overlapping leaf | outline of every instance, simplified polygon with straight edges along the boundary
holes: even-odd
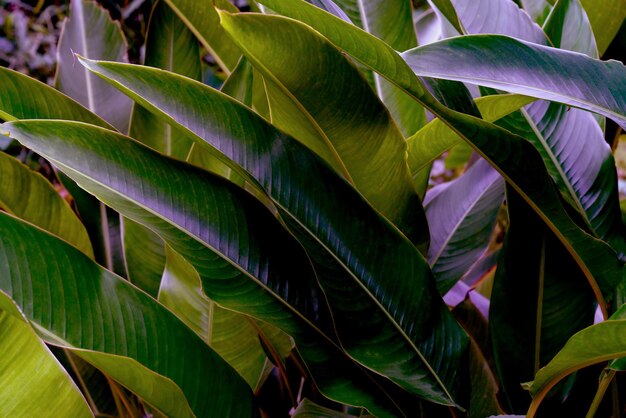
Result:
[[[203,294],[201,280],[194,268],[180,255],[168,247],[166,252],[167,261],[159,291],[159,301],[168,307],[230,364],[248,383],[253,390],[263,381],[273,366],[268,360],[260,343],[258,334],[262,332],[253,319],[218,306]],[[275,342],[279,355],[285,357],[291,349],[290,339],[279,330],[273,329],[270,335],[264,336],[267,341]]]
[[[529,390],[534,399],[527,415],[533,417],[540,403],[551,388],[565,377],[578,370],[591,365],[626,356],[626,320],[621,319],[613,319],[596,324],[584,329],[571,337],[567,343],[549,363],[538,372],[533,381],[524,386]]]
[[[616,35],[626,18],[626,4],[621,0],[605,0],[600,8],[594,0],[580,0],[587,14],[594,33],[600,55],[604,54],[610,43]]]
[[[404,51],[417,46],[417,42],[412,15],[412,6],[410,0],[340,0],[336,2],[348,13],[353,23],[382,40],[398,51]],[[412,135],[426,123],[424,108],[391,83],[374,73],[375,84],[378,94],[400,128],[405,137]],[[332,9],[324,8],[332,13]]]
[[[233,71],[241,55],[239,50],[224,32],[219,23],[219,19],[215,10],[214,5],[216,5],[223,9],[231,11],[237,11],[237,8],[230,2],[226,0],[165,0],[180,18],[196,36],[207,50],[210,51],[215,60],[219,63],[220,67],[228,74]]]
[[[482,120],[447,109],[428,94],[415,75],[399,55],[388,46],[370,35],[332,16],[301,1],[263,0],[272,9],[309,24],[356,59],[367,65],[404,90],[438,116],[482,154],[531,205],[549,227],[560,239],[585,273],[598,298],[602,299],[599,287],[609,293],[619,279],[620,264],[610,248],[582,231],[572,222],[559,201],[558,195],[550,182],[543,161],[535,149],[523,139]],[[467,39],[481,39],[517,42],[509,38],[490,35],[457,38],[442,42],[458,42]],[[617,63],[606,64],[599,63],[600,68],[615,68]],[[569,53],[576,60],[588,60],[580,55]],[[608,86],[605,79],[601,86]],[[455,60],[454,68],[460,67]],[[429,45],[416,50],[432,47]],[[487,60],[481,63],[488,66]]]
[[[438,378],[451,387],[461,382],[456,375],[463,371],[453,365],[465,348],[466,338],[441,303],[433,287],[433,279],[426,262],[412,245],[387,223],[342,179],[299,143],[281,134],[245,108],[207,87],[172,74],[151,69],[112,63],[84,62],[90,68],[109,79],[146,107],[168,119],[184,126],[240,164],[259,181],[277,205],[286,222],[317,258],[326,260],[326,273],[332,272],[331,276],[320,276],[321,281],[326,278],[329,297],[335,297],[334,309],[339,309],[343,335],[342,344],[360,361],[414,390],[418,390],[440,402],[446,401],[437,390]],[[404,350],[406,358],[379,357],[371,348],[374,341],[390,350]],[[185,91],[187,99],[184,107],[171,100],[173,91]],[[387,274],[391,267],[395,271],[393,279]],[[447,354],[435,347],[446,347]],[[227,124],[228,120],[236,120],[237,124]]]
[[[89,256],[93,258],[93,250],[86,229],[66,201],[64,201],[51,184],[41,175],[31,170],[14,158],[4,153],[0,153],[0,205],[1,209],[42,228],[63,239],[76,247]]]
[[[2,353],[0,364],[0,379],[3,383],[3,389],[0,393],[0,416],[20,416],[26,411],[30,414],[37,416],[76,417],[88,417],[93,416],[84,398],[68,374],[46,346],[37,336],[17,307],[4,292],[0,291],[0,349]]]
[[[472,83],[516,93],[559,102],[595,112],[612,119],[622,126],[626,125],[626,69],[622,63],[615,61],[598,61],[580,54],[534,44],[500,35],[473,35],[448,39],[411,50],[402,55],[417,75]]]
[[[5,214],[0,214],[0,288],[12,298],[32,324],[50,341],[74,349],[85,350],[78,353],[165,413],[179,416],[200,415],[254,416],[251,393],[242,379],[197,336],[157,302],[122,279],[100,267],[72,246],[36,228]]]
[[[593,323],[596,306],[594,297],[582,274],[566,251],[524,202],[510,189],[507,195],[510,224],[496,272],[493,288],[489,315],[495,362],[501,381],[504,394],[512,411],[523,414],[528,406],[528,395],[521,388],[520,384],[532,379],[537,370],[548,362],[574,333]]]
[[[328,329],[326,305],[317,286],[307,257],[300,247],[263,205],[243,190],[223,179],[176,160],[172,160],[116,133],[84,124],[56,121],[24,121],[4,124],[3,130],[46,157],[85,188],[129,218],[149,227],[192,264],[200,274],[205,294],[222,306],[251,315],[278,326],[294,338],[317,384],[326,395],[342,402],[366,407],[378,415],[399,414],[397,408],[380,388],[359,368],[346,357],[322,332]],[[263,138],[267,133],[281,136],[251,112],[235,102],[228,101],[231,108],[213,116],[222,123],[230,117],[237,117],[242,125],[228,124],[224,128],[246,133],[253,138]],[[138,67],[145,71],[163,73],[158,70]],[[278,153],[278,144],[274,143],[272,153]],[[168,95],[169,99],[177,100],[178,96]],[[216,110],[224,105],[217,102]]]
[[[399,227],[408,237],[420,244],[428,241],[423,207],[413,189],[405,159],[406,147],[404,138],[386,109],[354,67],[336,48],[314,32],[303,30],[290,22],[272,16],[258,15],[232,15],[221,13],[222,23],[226,31],[241,48],[244,54],[262,74],[294,102],[289,109],[285,101],[281,110],[270,103],[275,124],[279,110],[285,115],[282,124],[275,125],[291,134],[292,116],[299,111],[320,133],[319,144],[311,148],[333,166],[339,165],[345,167],[347,176],[374,207]],[[335,155],[337,164],[328,160],[327,155]],[[285,66],[283,62],[298,62],[297,66]],[[276,43],[277,35],[281,36],[281,41]],[[267,31],[266,27],[272,27],[273,31]]]
[[[500,175],[483,160],[480,160],[461,177],[432,189],[426,194],[425,205],[427,218],[430,226],[432,239],[428,254],[428,259],[436,277],[439,292],[444,295],[467,271],[477,260],[488,246],[498,212],[504,198],[504,181]]]

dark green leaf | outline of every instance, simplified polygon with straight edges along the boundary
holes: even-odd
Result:
[[[317,384],[325,395],[342,402],[366,407],[378,415],[397,414],[397,408],[380,388],[339,350],[323,332],[330,329],[326,304],[316,282],[307,257],[299,245],[266,208],[244,190],[221,178],[179,161],[170,159],[134,141],[113,132],[82,124],[57,121],[25,121],[4,124],[3,129],[50,160],[88,190],[129,218],[153,230],[195,267],[201,277],[205,294],[224,307],[248,314],[277,326],[293,337]],[[215,110],[222,108],[225,113],[215,113],[211,116],[222,123],[230,117],[237,117],[239,124],[227,125],[223,128],[239,130],[259,139],[270,133],[272,158],[280,156],[277,140],[280,136],[249,110],[227,98],[228,108],[217,101]],[[211,91],[209,87],[172,74],[174,78]],[[145,67],[136,67],[148,72],[167,73]],[[160,86],[177,88],[181,86],[160,82]],[[168,95],[169,99],[178,99],[181,95]]]
[[[334,316],[340,319],[340,337],[344,346],[360,361],[411,389],[444,403],[446,398],[430,384],[458,387],[462,380],[458,374],[464,371],[455,361],[460,360],[467,343],[466,337],[441,303],[434,287],[434,280],[426,262],[412,244],[376,213],[350,185],[302,145],[268,125],[248,109],[207,87],[172,74],[141,67],[101,62],[84,62],[93,70],[113,81],[136,100],[156,113],[187,128],[240,164],[259,181],[275,203],[282,217],[324,271],[319,276],[334,308],[343,313]],[[374,341],[383,347],[385,352],[402,350],[402,357],[378,356],[371,348]],[[184,91],[187,99],[185,108],[170,100],[174,91]],[[442,351],[436,347],[447,347],[446,361]],[[393,278],[388,275],[389,268],[395,271]]]

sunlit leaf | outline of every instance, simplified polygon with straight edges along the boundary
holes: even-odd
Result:
[[[89,257],[93,258],[93,251],[89,237],[84,226],[65,200],[64,201],[51,184],[41,175],[31,170],[17,160],[4,153],[0,153],[0,205],[1,209],[42,228],[63,239],[78,248]]]
[[[73,247],[36,228],[5,214],[0,214],[0,288],[12,298],[32,324],[43,334],[45,339],[72,349],[78,349],[77,353],[164,412],[172,415],[189,416],[192,410],[199,416],[225,415],[253,416],[252,396],[244,381],[198,337],[157,302],[122,279],[100,267]]]
[[[84,398],[70,377],[43,342],[37,336],[17,307],[4,292],[0,291],[0,350],[2,354],[0,362],[0,379],[3,383],[3,389],[0,393],[0,416],[21,416],[26,411],[34,416],[83,417],[93,416]]]

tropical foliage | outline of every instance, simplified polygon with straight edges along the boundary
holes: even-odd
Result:
[[[53,87],[8,68],[0,68],[0,147],[0,416],[183,416],[216,417],[278,416],[483,417],[517,413],[531,416],[620,416],[626,407],[621,371],[626,367],[626,244],[619,189],[622,131],[626,124],[626,67],[605,53],[610,45],[621,45],[626,6],[622,0],[607,0],[601,5],[589,0],[433,0],[420,5],[407,0],[258,0],[242,6],[224,0],[135,2],[151,10],[140,64],[129,64],[127,40],[118,21],[94,0],[71,0],[61,31]]]

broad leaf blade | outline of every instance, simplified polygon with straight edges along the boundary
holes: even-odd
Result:
[[[54,121],[25,121],[2,125],[4,130],[19,138],[21,142],[45,156],[84,187],[127,217],[152,229],[195,267],[202,279],[205,294],[224,307],[251,315],[277,326],[293,337],[312,374],[314,380],[323,393],[342,402],[365,407],[382,416],[398,414],[398,410],[386,393],[342,353],[323,331],[329,327],[327,309],[306,256],[299,245],[266,208],[245,191],[223,179],[181,162],[170,159],[134,141],[113,132],[82,124]],[[249,135],[262,137],[269,127],[247,126]],[[222,122],[224,115],[214,114]],[[244,114],[254,115],[246,109]],[[234,129],[244,129],[239,124]],[[150,71],[159,70],[138,67]]]
[[[596,307],[594,297],[582,274],[563,247],[524,202],[510,189],[507,196],[510,224],[497,267],[493,288],[489,315],[495,364],[503,387],[503,392],[512,411],[523,413],[529,405],[528,396],[519,385],[525,381],[532,379],[538,369],[549,361],[575,332],[593,323]]]
[[[523,116],[515,115],[505,118],[500,125],[525,138],[534,145],[541,155],[548,170],[565,199],[584,217],[585,225],[599,237],[609,242],[621,253],[626,249],[620,232],[621,228],[617,206],[617,187],[613,159],[609,148],[604,139],[604,135],[597,122],[588,112],[538,100],[521,111]],[[459,11],[459,16],[471,33],[493,33],[519,37],[524,40],[537,42],[535,38],[544,36],[543,31],[536,25],[529,23],[528,19],[511,0],[482,0],[482,8],[479,13],[486,21],[505,20],[508,25],[492,27],[484,24],[476,24],[476,14],[468,7]],[[594,52],[584,48],[589,44],[595,45],[584,11],[576,0],[567,0],[557,3],[544,26],[557,44],[593,56]],[[577,43],[572,36],[561,45],[561,35],[563,31],[577,34],[583,42]],[[523,33],[517,33],[516,28],[527,28]],[[465,5],[467,1],[455,0]],[[507,18],[499,19],[503,15]]]
[[[431,231],[431,243],[428,254],[428,259],[436,277],[439,292],[444,295],[469,269],[486,249],[489,243],[498,212],[504,198],[504,179],[482,159],[475,164],[461,177],[432,189],[427,193],[425,201],[426,214]]]
[[[430,122],[414,135],[407,139],[408,155],[408,162],[411,174],[414,177],[419,171],[424,169],[444,152],[456,145],[463,142],[463,139],[438,118]],[[477,98],[476,103],[481,114],[486,121],[490,122],[494,122],[515,111],[535,100],[536,99],[525,96],[515,95],[494,95],[492,96]]]
[[[600,55],[604,54],[611,42],[618,32],[623,23],[626,18],[626,4],[621,0],[604,0],[600,8],[595,0],[580,0],[586,11],[593,30]]]
[[[417,75],[461,81],[559,102],[591,111],[610,118],[622,126],[626,126],[626,67],[617,61],[598,61],[580,54],[534,44],[499,35],[472,35],[463,37],[449,39],[407,51],[402,55]]]
[[[50,351],[35,333],[17,307],[4,292],[0,291],[0,350],[3,354],[0,361],[0,379],[3,383],[3,388],[0,392],[0,416],[19,416],[25,413],[36,416],[77,417],[88,417],[93,416],[83,396],[70,377]]]
[[[165,0],[187,26],[196,36],[202,44],[212,55],[226,74],[230,74],[234,69],[241,55],[240,51],[237,47],[224,32],[219,23],[219,19],[215,9],[215,5],[223,9],[236,12],[237,8],[231,3],[225,0],[217,0],[217,2],[208,0]]]
[[[465,0],[451,0],[456,12],[458,18],[462,23],[466,31],[458,34],[473,34],[480,33],[507,34],[512,37],[543,45],[549,44],[546,36],[538,25],[532,21],[528,14],[521,10],[513,0],[477,0],[473,1]]]
[[[132,103],[123,95],[76,64],[75,53],[94,59],[105,59],[115,61],[127,61],[127,45],[119,24],[112,21],[107,11],[95,2],[88,0],[75,0],[70,3],[70,16],[64,23],[58,46],[58,64],[55,85],[62,92],[73,98],[123,132],[127,131]]]
[[[572,222],[560,202],[556,191],[548,180],[548,175],[540,156],[533,147],[520,137],[477,118],[455,112],[443,106],[427,93],[424,87],[396,51],[370,35],[332,16],[301,1],[263,0],[271,8],[312,25],[332,41],[361,62],[367,65],[404,90],[438,116],[459,134],[503,175],[534,209],[563,243],[584,272],[598,299],[603,300],[600,289],[608,295],[618,281],[620,265],[615,254],[608,246],[585,233]],[[515,42],[510,38],[495,36],[468,36],[445,41],[449,42],[475,38],[496,39]],[[524,161],[519,160],[520,156],[524,156]],[[611,68],[617,64],[608,64]],[[453,66],[458,67],[456,60]]]
[[[254,416],[251,394],[244,381],[191,331],[154,300],[125,281],[100,267],[73,247],[44,232],[7,215],[0,213],[0,270],[0,288],[9,294],[30,321],[53,342],[64,342],[68,347],[97,351],[105,354],[93,353],[98,365],[114,376],[128,376],[121,382],[132,390],[135,384],[146,397],[149,387],[143,379],[137,379],[136,367],[148,369],[167,377],[180,387],[195,414],[202,416],[223,415]],[[187,404],[183,398],[171,404],[172,398],[164,399],[154,397],[145,399],[157,407],[181,413],[180,403]],[[118,363],[117,356],[123,356]]]
[[[356,187],[380,212],[398,226],[406,235],[420,244],[427,241],[426,225],[421,204],[413,189],[405,161],[406,145],[403,137],[387,111],[358,72],[335,47],[317,34],[294,22],[274,16],[251,14],[232,15],[220,12],[221,21],[225,29],[241,47],[245,55],[261,72],[294,100],[303,113],[311,117],[329,142],[329,148],[336,153]],[[298,62],[297,67],[285,66],[283,62]]]
[[[200,49],[193,34],[164,1],[158,1],[153,8],[146,37],[144,65],[161,68],[178,73],[197,80],[201,79]],[[124,220],[123,237],[125,258],[129,280],[156,297],[165,262],[164,241],[148,229],[130,220]],[[135,103],[132,113],[130,127],[130,136],[164,154],[185,160],[189,154],[192,143],[183,132],[179,131],[155,117],[151,113]]]
[[[144,65],[163,69],[177,73],[196,80],[201,80],[202,72],[200,57],[200,49],[194,36],[164,1],[159,1],[154,8],[150,20],[146,40]],[[163,153],[182,160],[186,159],[192,142],[181,132],[175,130],[166,123],[161,121],[146,110],[135,104],[133,111],[130,130],[130,136]]]
[[[159,301],[168,307],[204,340],[242,376],[250,386],[254,389],[258,382],[263,380],[267,359],[264,351],[259,342],[258,334],[252,318],[224,309],[203,295],[201,280],[194,268],[180,255],[168,246],[166,251],[167,261],[159,292]],[[286,356],[291,348],[290,338],[276,329],[270,336],[270,340],[282,339],[281,346],[288,348],[280,350],[282,355]]]
[[[21,119],[56,119],[81,121],[103,127],[113,129],[107,122],[85,108],[77,102],[47,85],[19,72],[0,67],[0,84],[4,93],[0,97],[0,118],[6,121]],[[54,102],[54,106],[48,105]]]
[[[93,250],[86,229],[66,201],[62,199],[52,185],[41,175],[31,170],[14,158],[4,153],[0,153],[0,205],[1,209],[42,228],[70,243],[90,257],[94,257]]]
[[[339,334],[343,344],[355,358],[410,390],[442,403],[450,403],[449,395],[439,388],[459,388],[463,379],[462,355],[467,345],[466,336],[451,317],[434,289],[434,280],[427,264],[413,245],[371,208],[352,187],[300,143],[276,130],[246,108],[204,85],[192,82],[176,75],[142,67],[102,62],[84,62],[93,70],[113,81],[136,100],[168,120],[184,126],[240,164],[263,186],[277,206],[281,216],[306,247],[323,272],[319,277],[335,310],[343,314],[334,317],[341,320]],[[389,351],[402,352],[402,356],[381,358],[370,348],[374,341]],[[172,91],[187,91],[185,106],[171,102]],[[395,271],[393,280],[388,274],[390,267]],[[435,348],[445,346],[447,353]],[[268,173],[268,163],[273,169]]]
[[[565,377],[578,370],[591,365],[626,356],[626,320],[618,319],[605,321],[591,326],[582,330],[570,338],[567,343],[551,361],[537,373],[533,381],[525,385],[535,400],[540,401],[550,389]],[[529,414],[534,413],[538,405],[535,401],[529,410]]]
[[[544,26],[544,30],[554,46],[560,48],[578,52],[585,54],[593,58],[599,58],[598,50],[589,20],[580,0],[559,0],[555,5]]]
[[[412,15],[412,5],[410,0],[341,0],[337,2],[352,16],[361,28],[382,40],[398,51],[404,51],[417,46],[417,42]],[[407,95],[395,86],[378,75],[374,74],[375,85],[379,96],[390,112],[405,137],[412,135],[426,123],[426,116],[423,107],[414,101]]]

